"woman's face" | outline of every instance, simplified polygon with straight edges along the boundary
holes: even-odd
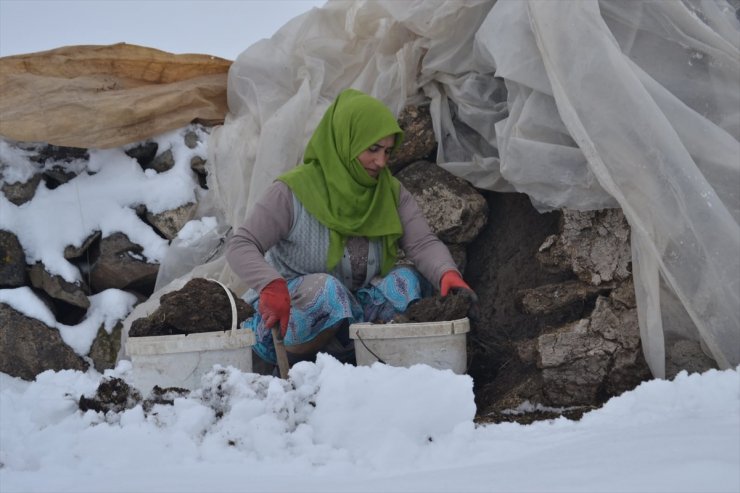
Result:
[[[361,165],[372,178],[377,178],[380,172],[387,164],[395,143],[395,135],[390,135],[380,140],[361,153],[357,158]]]

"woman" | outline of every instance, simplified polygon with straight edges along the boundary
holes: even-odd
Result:
[[[359,91],[350,89],[342,92],[327,110],[307,145],[303,164],[280,176],[262,195],[246,221],[229,240],[226,256],[233,271],[251,287],[244,298],[256,308],[255,315],[243,323],[254,330],[258,340],[253,349],[262,359],[275,364],[276,358],[270,329],[278,323],[290,362],[313,358],[320,349],[345,360],[351,360],[353,355],[347,329],[350,323],[365,321],[387,322],[395,315],[406,310],[409,304],[432,292],[432,286],[438,286],[443,296],[455,288],[472,291],[462,278],[446,246],[433,234],[412,196],[386,168],[391,153],[400,146],[403,134],[394,116],[382,102]],[[403,249],[416,268],[395,266],[398,246]]]

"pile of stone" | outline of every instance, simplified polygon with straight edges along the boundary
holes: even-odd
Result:
[[[0,230],[0,289],[28,287],[45,303],[60,324],[76,325],[83,320],[90,306],[89,296],[114,287],[131,293],[143,302],[153,291],[160,264],[142,255],[143,248],[118,231],[104,237],[96,230],[79,246],[68,245],[62,255],[80,271],[80,282],[73,283],[48,271],[42,262],[26,265],[26,256],[17,237],[10,231]],[[35,318],[28,317],[7,304],[0,303],[0,371],[27,379],[47,369],[87,369],[90,360],[99,372],[114,365],[120,345],[120,325],[109,333],[101,326],[89,354],[89,361],[79,356],[61,340],[58,330],[49,327]],[[87,169],[89,150],[41,144],[8,142],[24,150],[37,168],[29,180],[18,183],[0,182],[0,190],[7,200],[18,206],[31,201],[40,185],[52,190],[86,173],[94,173]],[[141,205],[135,209],[137,218],[163,238],[171,241],[194,214],[197,204],[189,203],[177,208],[154,214]],[[126,154],[136,160],[142,169],[162,173],[171,169],[175,163],[171,149],[160,149],[156,142],[147,141],[126,146]],[[209,128],[193,124],[184,131],[184,144],[190,149],[206,149],[202,137],[208,135]],[[201,188],[207,189],[206,158],[194,152],[190,167]],[[9,165],[0,161],[0,172]]]

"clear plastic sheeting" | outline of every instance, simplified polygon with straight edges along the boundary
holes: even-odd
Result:
[[[740,24],[734,7],[725,1],[580,1],[522,0],[474,1],[331,1],[290,21],[269,40],[263,40],[246,49],[231,66],[228,83],[229,114],[224,125],[212,133],[209,164],[211,199],[220,208],[225,225],[240,225],[253,202],[275,177],[300,162],[304,147],[319,117],[340,90],[351,86],[380,98],[396,113],[405,105],[428,97],[438,143],[437,163],[482,189],[525,192],[540,211],[566,207],[581,210],[621,207],[632,228],[633,269],[644,352],[655,377],[664,377],[664,339],[669,332],[699,339],[723,369],[740,364],[740,38]],[[196,269],[199,275],[217,278],[239,292],[243,288],[220,258]]]

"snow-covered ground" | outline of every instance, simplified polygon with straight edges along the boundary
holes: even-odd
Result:
[[[77,404],[81,395],[92,397],[103,377],[130,378],[131,366],[125,361],[104,376],[94,371],[43,372],[31,383],[0,374],[0,492],[140,492],[305,491],[336,492],[395,491],[436,492],[516,491],[611,492],[740,492],[740,380],[737,369],[689,375],[682,373],[673,381],[653,380],[611,401],[576,422],[563,419],[520,425],[514,423],[474,426],[473,381],[468,377],[420,366],[409,368],[343,366],[328,356],[315,363],[301,363],[292,369],[290,382],[227,369],[216,370],[205,376],[202,389],[169,405],[159,405],[146,414],[141,405],[115,415],[80,411]],[[0,197],[0,227],[16,233],[27,251],[27,262],[43,261],[49,270],[73,281],[78,274],[60,253],[67,244],[80,244],[93,230],[126,232],[140,242],[148,256],[160,260],[167,250],[161,238],[142,230],[135,221],[130,207],[139,202],[156,211],[193,200],[197,185],[188,174],[190,155],[178,132],[159,138],[160,148],[172,147],[176,166],[165,173],[145,172],[121,150],[92,151],[89,168],[94,174],[85,173],[51,191],[42,187],[32,201],[19,207]],[[0,301],[61,330],[64,340],[80,354],[86,353],[101,322],[110,327],[130,311],[133,300],[121,290],[108,290],[93,297],[87,319],[75,327],[58,324],[29,288],[0,290]],[[34,164],[19,150],[3,143],[4,176],[28,177]],[[187,235],[197,236],[215,225],[203,220],[186,226]]]
[[[576,492],[737,492],[740,488],[740,381],[737,371],[710,371],[704,374],[679,374],[674,381],[652,380],[590,412],[577,422],[560,419],[525,425],[510,423],[475,427],[472,420],[475,411],[471,378],[419,365],[409,368],[344,366],[326,355],[315,363],[301,363],[292,368],[290,382],[219,368],[206,375],[202,389],[169,405],[157,405],[146,415],[140,405],[121,413],[80,412],[76,403],[81,395],[93,396],[102,376],[96,372],[43,372],[32,384],[0,374],[0,485],[1,492],[177,492],[304,491],[331,492],[403,491],[424,492]],[[126,378],[131,368],[126,361],[106,375]]]

